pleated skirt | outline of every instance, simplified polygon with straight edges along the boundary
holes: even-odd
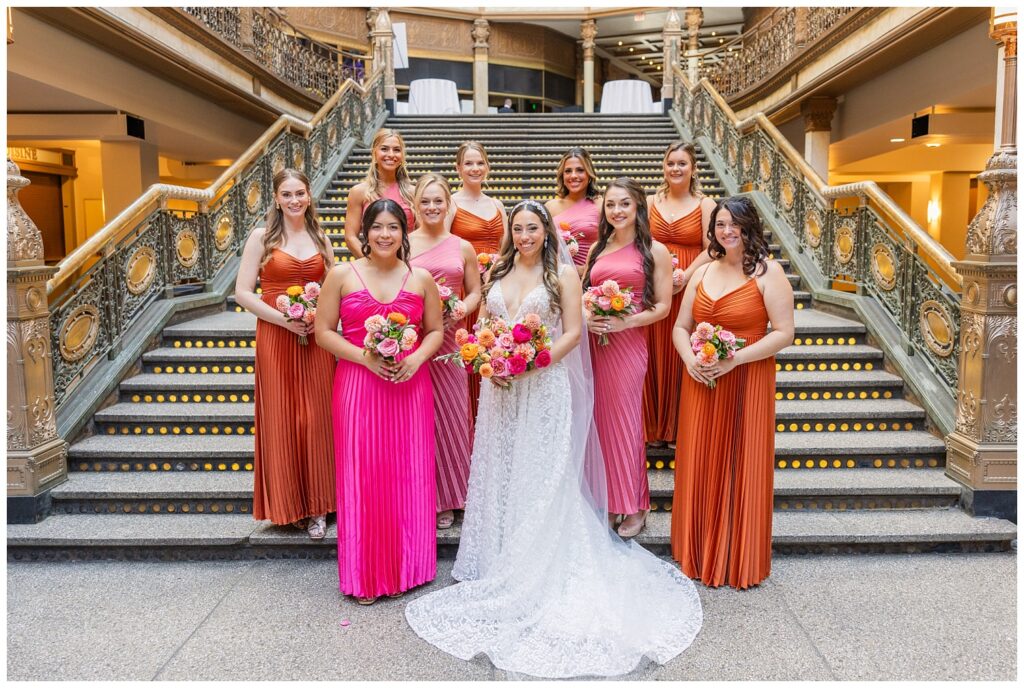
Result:
[[[254,394],[255,442],[254,459],[253,514],[256,520],[270,520],[276,524],[287,524],[309,516],[333,512],[335,508],[335,465],[333,455],[331,412],[331,384],[334,356],[317,346],[311,335],[306,346],[302,346],[297,335],[282,327],[259,320],[256,327],[255,384]]]
[[[343,360],[338,362],[334,383],[333,409],[337,482],[339,587],[343,593],[365,598],[398,593],[432,580],[436,576],[435,477],[435,451],[433,410],[430,375],[425,365],[406,383],[396,384],[382,380],[362,366]]]
[[[436,468],[437,512],[455,509],[464,509],[468,488],[474,419],[470,414],[468,380],[470,376],[462,366],[433,360],[428,364],[433,391]],[[457,350],[453,329],[445,331],[444,341],[437,355],[453,352]]]
[[[712,587],[727,585],[742,589],[758,584],[770,574],[773,497],[775,418],[775,361],[773,357],[738,366],[721,378],[714,390],[684,375],[680,417],[680,442],[677,447],[671,535],[672,554],[688,577],[700,580]]]
[[[608,512],[618,514],[632,514],[650,507],[650,497],[646,466],[643,419],[643,400],[644,380],[647,370],[648,354],[645,328],[634,328],[609,334],[609,345],[599,345],[597,336],[590,335],[590,346],[594,376],[594,417],[605,463],[608,494]]]

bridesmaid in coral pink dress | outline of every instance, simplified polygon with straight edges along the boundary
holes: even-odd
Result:
[[[551,214],[556,231],[571,231],[577,238],[579,250],[573,260],[581,272],[586,263],[590,248],[598,238],[598,226],[600,221],[602,200],[597,190],[598,180],[590,156],[584,148],[574,147],[564,154],[559,163],[556,176],[556,198],[546,202],[545,206]]]
[[[415,219],[411,209],[414,186],[405,163],[405,144],[400,132],[382,127],[376,134],[371,144],[372,161],[363,180],[351,188],[348,195],[344,230],[346,245],[355,257],[361,257],[363,215],[372,202],[381,198],[388,198],[396,202],[404,212],[409,231],[415,230]]]
[[[454,524],[454,509],[464,510],[468,485],[473,433],[473,418],[470,414],[468,374],[463,367],[432,360],[428,364],[433,387],[436,455],[437,527],[445,530]],[[445,228],[445,219],[452,204],[450,187],[443,176],[427,172],[418,181],[414,197],[414,204],[420,228],[409,237],[412,257],[411,264],[428,270],[436,282],[454,291],[464,304],[464,313],[476,311],[480,304],[481,282],[475,251],[469,242],[454,235]],[[465,318],[445,317],[444,341],[438,354],[447,354],[456,352],[455,331],[465,323]]]
[[[380,199],[369,206],[365,216],[367,257],[332,268],[322,289],[315,326],[317,343],[339,358],[334,381],[333,414],[338,506],[338,559],[340,590],[355,597],[362,604],[371,604],[379,595],[398,596],[406,590],[433,579],[436,573],[434,430],[431,384],[427,363],[442,342],[440,302],[436,285],[428,271],[407,265],[407,231],[401,206],[389,199]],[[365,320],[373,314],[388,318],[398,313],[415,326],[420,337],[416,345],[390,362],[380,356],[364,354]],[[344,335],[337,333],[339,318]]]
[[[592,248],[584,280],[585,289],[613,279],[623,289],[630,288],[639,307],[634,314],[623,318],[588,316],[595,391],[594,415],[606,467],[609,516],[625,516],[618,530],[622,537],[634,537],[643,528],[650,505],[649,487],[647,478],[643,420],[643,385],[648,363],[646,326],[663,319],[668,313],[671,290],[671,256],[664,245],[651,239],[647,218],[646,198],[642,187],[632,178],[620,178],[609,184],[604,195],[603,213],[598,241]],[[603,334],[608,335],[609,344],[601,345],[598,338]]]

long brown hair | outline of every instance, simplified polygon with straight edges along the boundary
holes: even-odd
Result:
[[[667,179],[664,175],[664,168],[668,161],[670,155],[677,151],[682,150],[686,153],[690,160],[691,166],[691,177],[689,187],[689,193],[698,198],[703,195],[700,189],[700,184],[697,172],[697,154],[694,144],[681,140],[669,145],[665,152],[662,163],[663,173],[663,180],[656,192],[656,196],[662,199],[666,197],[669,189],[669,184]]]
[[[359,238],[361,245],[361,252],[364,257],[369,258],[372,251],[368,238],[369,229],[380,214],[387,212],[395,216],[401,229],[401,246],[396,256],[411,269],[409,261],[411,250],[409,241],[406,214],[397,202],[389,198],[381,198],[371,203],[364,213],[362,225],[359,232]]]
[[[645,310],[652,308],[654,304],[654,286],[653,282],[654,262],[651,248],[653,241],[650,229],[645,191],[637,181],[628,177],[619,177],[606,186],[604,196],[613,188],[620,188],[626,191],[636,205],[635,237],[634,244],[641,255],[645,280],[643,292],[642,305]],[[598,231],[598,239],[592,247],[588,259],[583,284],[583,288],[589,288],[592,268],[597,258],[607,246],[614,229],[608,221],[603,206]]]
[[[304,214],[304,222],[305,228],[323,258],[326,270],[334,264],[334,254],[329,241],[319,222],[314,201],[311,194],[309,181],[305,174],[293,168],[285,168],[275,175],[272,182],[273,192],[275,196],[283,183],[291,178],[301,182],[305,187],[309,203]],[[266,214],[266,228],[263,239],[264,251],[260,262],[261,267],[269,261],[272,251],[284,244],[284,215],[275,201],[271,205]]]
[[[506,241],[486,283],[483,287],[482,298],[486,301],[487,295],[495,282],[509,273],[514,267],[517,250],[512,239],[512,229],[515,216],[524,211],[534,212],[541,220],[546,234],[542,250],[543,282],[550,298],[552,312],[560,312],[560,291],[558,258],[559,248],[559,236],[556,234],[551,216],[543,205],[533,200],[522,200],[514,206],[509,215]]]
[[[580,159],[588,176],[588,182],[584,197],[593,201],[598,195],[598,179],[589,153],[583,147],[572,147],[563,155],[558,164],[556,178],[556,194],[558,198],[565,198],[569,192],[564,181],[565,168],[568,160],[574,157]]]
[[[716,219],[720,210],[726,210],[740,227],[744,249],[743,260],[743,271],[745,275],[760,276],[766,272],[769,253],[767,241],[765,239],[762,221],[752,201],[745,196],[733,196],[720,201],[711,214],[707,233],[709,240],[708,253],[712,259],[718,259],[725,255],[725,248],[718,242],[715,232]]]
[[[376,154],[377,148],[384,139],[394,137],[398,140],[402,153],[402,161],[396,171],[396,179],[401,197],[411,206],[413,202],[413,196],[414,190],[412,181],[406,165],[406,146],[403,138],[399,132],[388,128],[381,128],[375,135],[371,144],[371,163],[363,180],[367,187],[370,199],[375,200],[383,196],[385,189],[379,175]]]

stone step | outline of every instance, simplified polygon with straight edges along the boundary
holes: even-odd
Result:
[[[56,514],[37,524],[7,525],[7,561],[118,559],[180,560],[185,559],[249,559],[305,557],[330,559],[336,557],[337,530],[332,516],[325,539],[316,543],[294,528],[257,522],[247,515],[184,514],[170,519],[161,514]],[[776,512],[773,517],[772,536],[773,551],[780,553],[911,552],[938,551],[1009,551],[1016,538],[1016,526],[1008,521],[991,518],[973,518],[956,509],[931,509],[918,511]],[[637,538],[638,543],[659,554],[668,552],[671,514],[657,511],[649,515],[647,526]],[[454,556],[461,528],[457,525],[436,535],[441,556]]]
[[[214,513],[218,514],[251,513],[253,477],[248,471],[215,473],[190,472],[73,473],[69,480],[51,491],[55,513],[148,513],[163,514]],[[774,506],[776,510],[841,511],[860,509],[902,509],[943,508],[956,506],[961,489],[938,468],[913,471],[878,471],[871,469],[852,469],[844,472],[776,470],[774,482]],[[648,474],[653,511],[671,511],[675,485],[673,471],[649,470]]]

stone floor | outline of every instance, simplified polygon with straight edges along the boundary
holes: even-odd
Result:
[[[7,677],[11,680],[309,680],[442,679],[475,680],[526,678],[495,670],[483,659],[463,663],[415,637],[404,621],[406,599],[384,600],[365,608],[338,594],[334,561],[275,561],[166,563],[105,562],[7,565]],[[1016,552],[1001,554],[938,554],[776,557],[771,578],[750,591],[700,588],[706,623],[691,648],[663,667],[645,667],[624,678],[648,680],[1016,680]],[[448,584],[451,560],[440,562],[439,580],[406,597]]]

